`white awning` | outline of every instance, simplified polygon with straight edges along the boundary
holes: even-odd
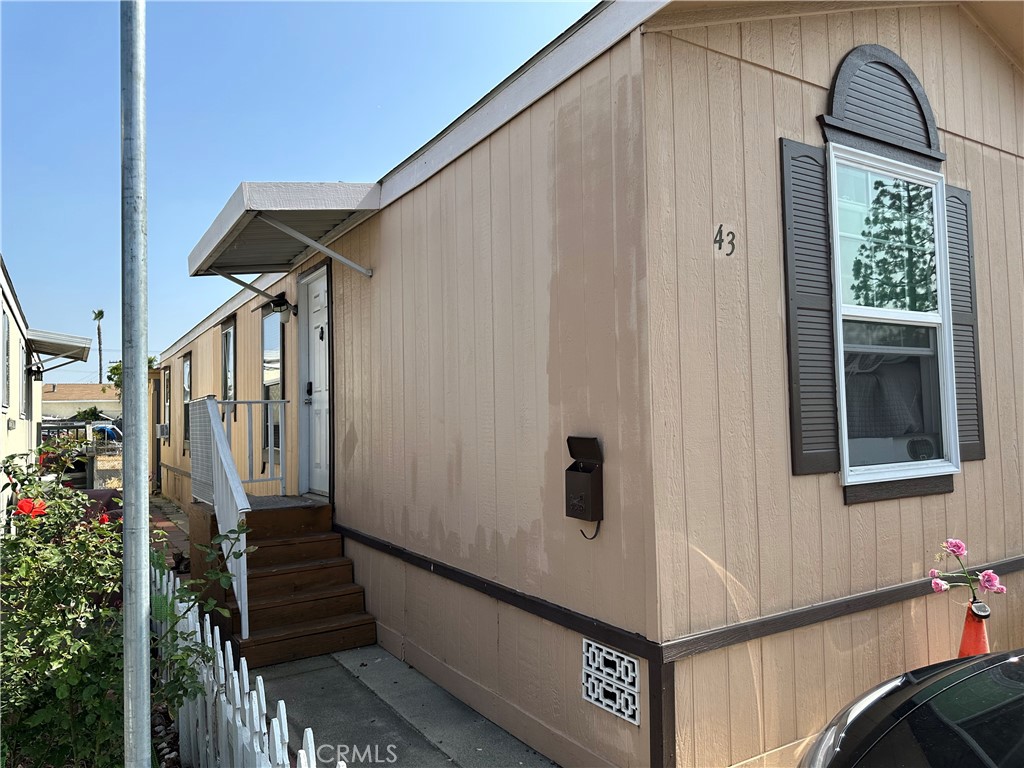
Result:
[[[189,271],[192,276],[215,274],[251,274],[288,272],[314,248],[296,236],[324,245],[379,210],[380,188],[378,184],[282,182],[242,182],[189,256]]]
[[[91,338],[34,329],[29,329],[27,339],[32,351],[37,354],[55,357],[66,358],[73,361],[87,361],[91,345]]]
[[[41,357],[37,368],[41,372],[47,372],[71,363],[88,360],[91,344],[91,338],[34,329],[29,329],[26,338],[31,352]],[[57,359],[65,359],[64,363],[46,368],[46,364]]]

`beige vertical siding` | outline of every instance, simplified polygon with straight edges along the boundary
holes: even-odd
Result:
[[[654,489],[661,616],[659,636],[665,639],[924,577],[940,541],[951,535],[966,539],[975,563],[1024,553],[1021,441],[1024,437],[1024,317],[1024,248],[1021,231],[1024,190],[1024,84],[1019,64],[1010,63],[966,12],[956,7],[898,7],[687,26],[685,16],[673,11],[676,28],[648,32],[644,38],[645,125],[650,207],[648,222]],[[842,56],[861,43],[879,43],[902,55],[922,80],[939,124],[947,183],[972,190],[987,460],[966,463],[951,495],[845,506],[837,474],[795,477],[790,473],[778,138],[823,144],[816,118],[825,111],[828,87]],[[726,765],[777,749],[811,733],[852,696],[898,671],[955,654],[963,607],[942,596],[891,606],[691,658],[676,665],[680,764]],[[994,600],[993,646],[1003,648],[1024,644],[1020,597]],[[736,232],[736,252],[728,257],[713,247],[717,225]]]
[[[335,270],[335,511],[339,522],[525,592],[641,633],[655,632],[649,442],[646,425],[649,401],[643,329],[643,171],[638,38],[618,45],[430,179],[334,245],[346,255],[375,269],[371,281],[349,270]],[[597,540],[585,541],[579,529],[594,530],[565,517],[564,470],[570,463],[565,441],[567,435],[599,436],[605,455],[605,520]],[[475,621],[466,615],[467,634]]]
[[[161,446],[161,481],[163,494],[182,505],[191,502],[191,456],[184,443],[182,390],[183,358],[186,353],[192,354],[192,398],[200,398],[211,394],[221,399],[222,356],[221,324],[218,323],[159,362],[160,366],[171,368],[171,437]],[[259,310],[266,302],[266,298],[254,295],[234,313],[236,328],[236,400],[257,400],[262,398],[262,315]],[[285,381],[285,397],[287,401],[286,436],[288,451],[287,492],[296,494],[298,487],[298,404],[301,400],[298,377],[298,323],[293,320],[284,327],[285,363],[283,373]],[[245,411],[240,410],[232,429],[232,448],[240,473],[247,474],[247,432]],[[274,295],[283,291],[292,303],[298,303],[297,287],[298,271],[283,277],[266,291]],[[279,482],[248,484],[246,490],[252,495],[274,495],[280,493]],[[259,412],[254,412],[254,430],[257,442],[255,471],[260,469],[258,445],[262,435]],[[302,268],[312,268],[310,262]]]
[[[820,730],[836,712],[867,688],[910,669],[927,664],[929,648],[935,660],[955,656],[966,609],[959,601],[951,601],[948,595],[935,595],[781,634],[773,639],[796,645],[809,638],[815,638],[799,658],[798,696],[782,695],[795,685],[792,679],[781,684],[760,674],[758,659],[765,659],[767,637],[675,663],[677,721],[676,726],[678,766],[725,766],[743,762],[765,752],[767,756],[751,765],[793,767],[804,745],[799,742]],[[1007,595],[989,600],[994,610],[988,625],[990,644],[997,650],[1019,648],[1024,637],[1024,574],[1019,572],[1006,576]],[[708,706],[720,697],[720,688],[698,675],[700,668],[714,662],[728,667],[733,687],[748,687],[757,714],[740,722],[709,716]],[[933,636],[928,616],[939,602],[947,605],[952,615],[947,630],[955,633],[955,643],[935,647],[944,640]],[[858,622],[875,629],[882,652],[873,656],[854,638]],[[858,665],[870,664],[872,675],[857,683]],[[828,663],[829,655],[839,663]]]
[[[367,608],[378,620],[378,641],[384,648],[439,682],[477,710],[552,759],[564,766],[648,766],[649,721],[646,697],[641,697],[641,724],[639,728],[581,700],[581,637],[573,632],[349,540],[346,544],[346,554],[355,560],[357,580],[366,588]],[[646,669],[642,661],[641,678],[646,688]],[[501,755],[492,758],[500,765]]]

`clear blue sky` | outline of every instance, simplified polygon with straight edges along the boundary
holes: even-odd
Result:
[[[150,351],[157,354],[237,291],[232,284],[218,277],[188,278],[187,255],[241,181],[377,181],[593,6],[587,2],[459,3],[149,2],[147,10]],[[46,381],[96,382],[97,365],[93,309],[103,308],[104,364],[121,358],[120,240],[119,4],[1,1],[0,10],[0,248],[31,327],[94,337],[91,360],[50,373]]]

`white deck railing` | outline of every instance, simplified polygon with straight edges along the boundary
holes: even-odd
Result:
[[[229,531],[237,529],[251,508],[236,467],[226,433],[220,426],[220,416],[216,399],[212,396],[190,402],[192,473],[192,496],[213,506],[220,535],[229,535]],[[246,533],[227,538],[221,545],[228,571],[232,574],[232,584],[241,619],[241,638],[246,639],[249,635],[249,624],[247,590],[247,578]],[[231,550],[233,539],[237,540],[234,551]],[[242,556],[234,557],[240,551]]]
[[[248,667],[244,657],[239,658],[239,670],[235,669],[231,642],[221,640],[219,628],[212,627],[208,615],[200,623],[198,606],[193,604],[183,616],[184,606],[177,598],[179,583],[175,574],[151,568],[151,590],[154,595],[161,594],[173,609],[165,619],[151,618],[152,630],[162,637],[172,628],[172,622],[179,622],[177,629],[199,640],[211,650],[214,663],[202,665],[199,671],[202,694],[183,703],[177,714],[180,759],[184,768],[289,768],[289,730],[285,702],[278,701],[274,716],[270,719],[262,676],[255,677],[255,689],[250,689]],[[312,729],[306,727],[296,761],[297,768],[314,768],[318,765]],[[345,762],[338,762],[336,768],[345,768]]]
[[[246,484],[276,481],[280,483],[280,495],[285,495],[287,471],[286,426],[287,400],[218,400],[225,426],[228,442],[231,442],[233,425],[239,412],[244,412],[244,423],[246,430],[246,457],[247,477],[241,481]],[[257,455],[257,445],[260,451],[259,462],[262,471],[256,473]],[[254,431],[254,424],[260,430],[259,439]]]

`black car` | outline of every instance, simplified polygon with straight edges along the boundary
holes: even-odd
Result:
[[[951,660],[906,673],[880,685],[849,704],[821,732],[801,762],[801,768],[1011,768],[1024,768],[1024,648],[1013,652],[983,655]]]

